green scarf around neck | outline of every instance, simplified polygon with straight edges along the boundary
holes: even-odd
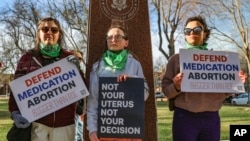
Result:
[[[103,55],[103,59],[105,63],[105,65],[110,67],[114,69],[120,70],[124,69],[126,64],[127,60],[128,53],[127,50],[123,49],[125,50],[123,50],[119,53],[115,53],[109,50],[106,51]]]
[[[59,44],[51,45],[46,45],[42,43],[38,44],[40,45],[40,50],[41,54],[46,56],[53,57],[58,57],[60,52],[60,49]]]
[[[204,45],[198,46],[194,46],[188,43],[186,43],[186,48],[188,49],[201,50],[208,50],[207,47],[208,44],[206,43],[202,44]]]

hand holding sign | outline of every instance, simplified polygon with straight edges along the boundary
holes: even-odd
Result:
[[[239,76],[243,84],[244,82],[245,84],[245,82],[247,78],[247,74],[245,73],[241,70],[239,72]]]
[[[128,77],[129,79],[129,75],[125,74],[121,74],[123,75],[119,75],[117,78],[117,82],[122,82],[127,80]]]
[[[25,118],[23,117],[19,111],[14,111],[11,113],[11,117],[14,121],[15,125],[19,128],[28,128],[26,127],[30,126],[30,122]]]
[[[78,59],[75,55],[71,55],[67,57],[67,60],[72,63],[76,65],[77,68],[80,68],[80,63]]]
[[[178,73],[173,79],[173,84],[174,82],[175,89],[179,91],[181,88],[181,84],[183,76],[183,73]]]

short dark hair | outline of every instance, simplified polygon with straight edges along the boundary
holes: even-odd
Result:
[[[211,30],[209,29],[208,28],[207,24],[205,20],[202,16],[196,16],[188,18],[185,24],[185,28],[189,22],[196,21],[200,22],[203,26],[204,31],[206,34],[206,39],[205,37],[204,42],[206,42],[210,36],[210,34]]]

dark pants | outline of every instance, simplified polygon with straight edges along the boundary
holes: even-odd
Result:
[[[220,139],[220,120],[219,113],[217,112],[205,112],[195,113],[182,109],[176,107],[174,111],[173,126],[172,130],[173,134],[173,141],[219,141]]]

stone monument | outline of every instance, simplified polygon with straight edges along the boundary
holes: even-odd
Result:
[[[157,141],[157,119],[154,89],[153,72],[153,68],[151,42],[150,30],[148,0],[90,0],[89,21],[88,46],[86,76],[87,84],[89,81],[89,72],[90,74],[92,64],[98,60],[102,54],[105,49],[105,39],[107,31],[111,24],[114,19],[123,21],[126,23],[127,29],[129,36],[129,44],[128,49],[132,51],[138,58],[141,63],[143,68],[144,74],[148,83],[150,91],[149,97],[145,103],[145,141]],[[89,141],[88,133],[86,129],[86,117],[85,119],[85,133],[84,137],[85,141]]]

